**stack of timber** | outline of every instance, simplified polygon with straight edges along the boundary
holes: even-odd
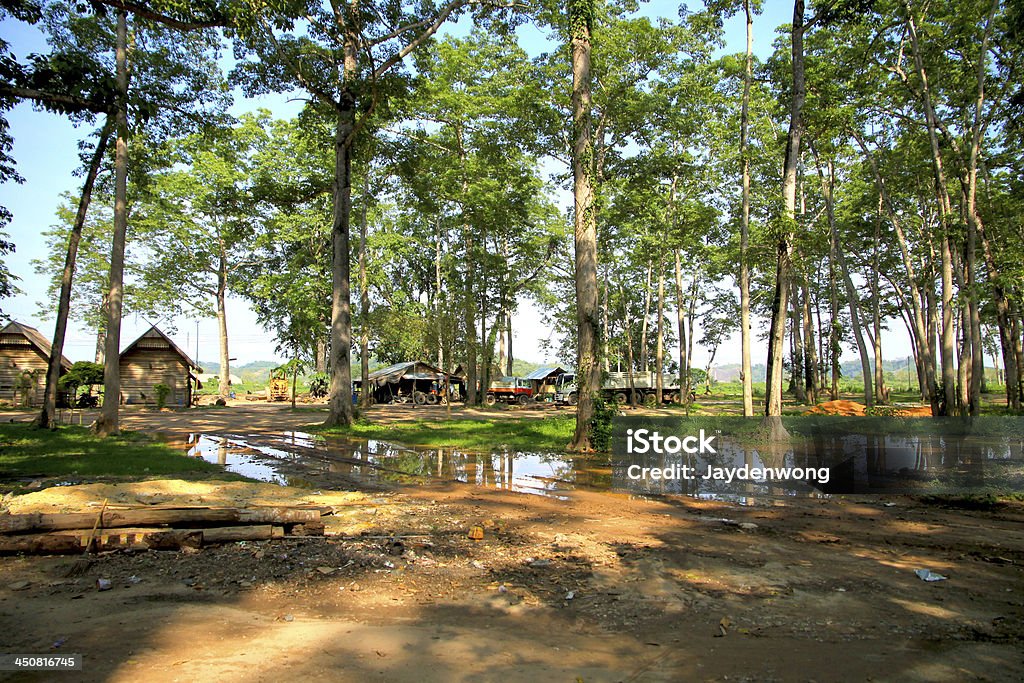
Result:
[[[321,515],[332,513],[330,508],[311,506],[286,507],[269,506],[239,508],[223,507],[148,507],[140,509],[131,508],[113,509],[104,507],[97,513],[37,513],[0,515],[0,555],[24,554],[80,554],[91,551],[124,550],[168,550],[246,540],[265,540],[290,536],[322,536],[325,530]]]

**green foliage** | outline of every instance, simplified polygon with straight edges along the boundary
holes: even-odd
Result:
[[[88,361],[78,361],[73,364],[71,369],[61,377],[58,384],[60,388],[70,393],[72,405],[79,405],[80,399],[76,399],[79,387],[87,387],[91,390],[83,398],[90,395],[92,386],[103,384],[104,369],[102,364]],[[87,400],[83,403],[93,403]]]
[[[593,400],[593,413],[590,424],[590,431],[591,443],[595,450],[602,452],[610,451],[613,427],[612,423],[617,413],[617,409],[614,403],[608,403],[596,396]]]
[[[156,394],[156,403],[158,408],[164,408],[166,403],[166,399],[170,392],[170,387],[163,383],[159,383],[153,386],[153,389]]]
[[[321,398],[327,395],[329,386],[329,375],[326,373],[315,373],[309,380],[309,393],[314,398]]]

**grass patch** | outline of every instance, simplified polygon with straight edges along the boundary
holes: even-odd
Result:
[[[360,421],[347,428],[309,428],[322,434],[395,441],[410,446],[445,447],[456,447],[468,450],[489,451],[503,447],[523,451],[564,451],[571,440],[575,426],[575,417],[571,415],[516,420],[507,418],[496,420],[418,420],[413,422],[383,425]]]
[[[189,457],[178,451],[138,433],[124,432],[118,437],[101,438],[93,434],[88,428],[69,426],[53,430],[40,430],[21,424],[0,425],[0,479],[30,476],[53,477],[67,476],[86,477],[121,476],[148,477],[158,475],[193,473],[213,475],[230,478],[221,467],[198,458]]]

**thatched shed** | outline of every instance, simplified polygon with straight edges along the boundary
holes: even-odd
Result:
[[[453,400],[464,395],[464,379],[421,361],[410,361],[382,368],[369,374],[368,379],[372,388],[374,401],[378,403],[406,402],[413,401],[420,403],[437,403],[444,394],[446,382]],[[355,392],[361,389],[361,378],[353,382]]]
[[[27,325],[12,321],[0,331],[0,399],[12,401],[16,405],[34,406],[41,402],[43,394],[52,344],[36,329]],[[62,374],[71,368],[72,363],[62,356],[61,361]]]
[[[121,402],[125,404],[156,404],[158,394],[155,387],[161,383],[169,388],[165,401],[166,406],[191,406],[193,391],[193,382],[198,382],[198,376],[203,370],[162,331],[153,326],[120,353],[120,366]]]

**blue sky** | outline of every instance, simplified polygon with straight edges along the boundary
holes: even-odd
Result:
[[[40,318],[37,303],[46,298],[46,281],[34,273],[30,261],[47,257],[42,233],[52,225],[61,192],[77,192],[81,180],[72,174],[78,165],[78,142],[92,131],[87,127],[76,128],[60,116],[37,111],[23,102],[6,114],[15,140],[13,154],[25,184],[0,184],[0,203],[8,207],[15,216],[7,230],[18,251],[8,259],[10,270],[22,280],[17,284],[24,293],[0,304],[11,318],[38,327],[45,336],[52,336],[53,321]],[[273,335],[260,327],[245,301],[234,300],[229,305],[228,318],[231,355],[241,364],[256,360],[274,360]],[[551,336],[551,331],[542,325],[539,312],[524,304],[514,321],[515,337],[513,347],[518,356],[538,363],[546,360],[538,342]],[[176,320],[175,341],[195,354],[198,321],[199,360],[215,360],[217,352],[216,320],[185,317]],[[786,2],[766,1],[763,14],[755,18],[755,53],[763,58],[770,54],[776,27],[789,21],[793,6]],[[38,31],[19,22],[8,20],[0,23],[0,31],[18,57],[48,49]],[[303,104],[280,95],[248,99],[236,92],[235,114],[266,107],[280,118],[294,116]],[[64,352],[72,361],[91,359],[95,346],[94,334],[71,321]],[[726,52],[740,52],[746,47],[742,15],[736,15],[725,23]],[[122,348],[147,329],[150,322],[129,315],[123,322]],[[542,44],[543,34],[527,26],[521,33],[528,53],[551,48]],[[717,358],[719,365],[739,361],[739,337],[720,348]],[[644,14],[676,17],[678,4],[655,2],[644,5]],[[703,349],[695,349],[695,363],[703,364]]]

